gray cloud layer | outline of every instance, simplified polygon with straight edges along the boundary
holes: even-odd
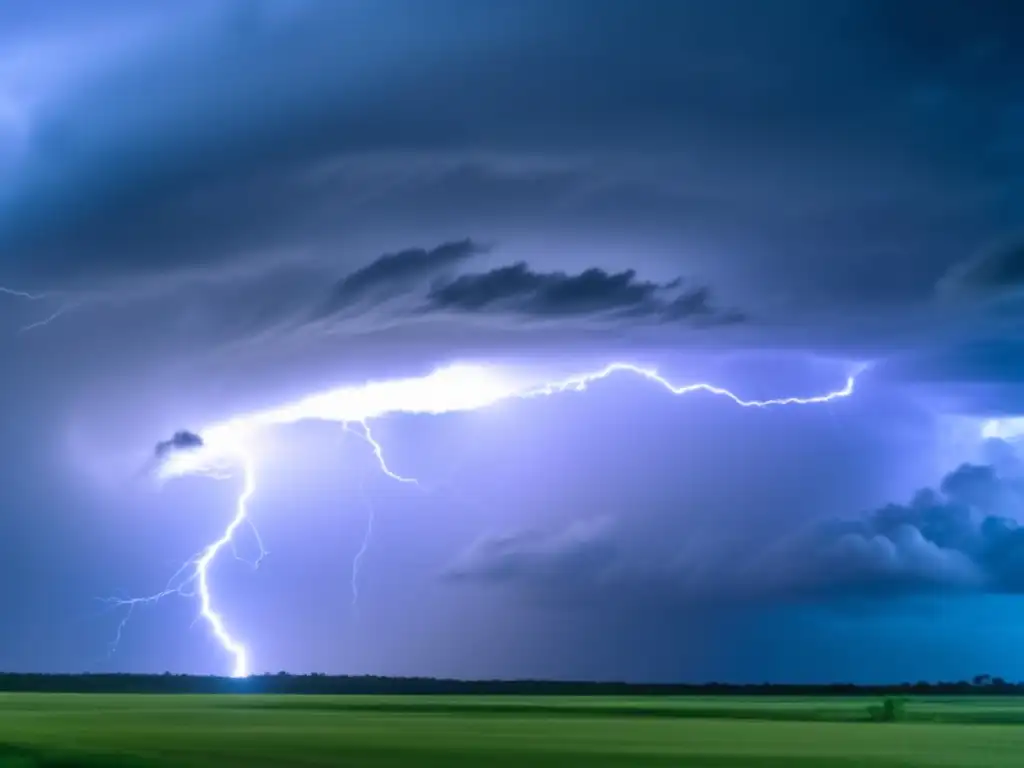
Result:
[[[52,46],[89,66],[24,67],[37,99],[12,90],[10,130],[15,131],[0,199],[0,284],[36,289],[175,284],[178,276],[268,270],[266,283],[250,290],[251,315],[265,315],[260,303],[283,304],[276,275],[283,268],[314,262],[328,281],[358,266],[360,254],[395,253],[406,243],[439,243],[465,232],[509,248],[509,262],[442,283],[426,294],[425,307],[468,319],[467,305],[508,319],[593,317],[713,325],[740,320],[740,313],[711,307],[707,285],[760,321],[761,343],[822,346],[910,337],[903,346],[924,344],[921,337],[986,324],[923,305],[936,279],[983,241],[1023,223],[1007,203],[1018,198],[1022,129],[1016,87],[1024,62],[1011,34],[1012,6],[943,4],[930,13],[926,35],[913,4],[866,2],[849,8],[801,0],[784,0],[787,11],[746,0],[717,4],[569,0],[558,8],[533,0],[495,9],[464,0],[442,0],[429,14],[409,0],[379,5],[229,2],[197,8],[101,3],[88,34],[73,35],[72,10],[13,14],[6,26],[24,62],[43,62]],[[325,301],[302,290],[285,314],[335,313],[372,271]],[[983,286],[1004,280],[1009,259],[968,279]],[[693,277],[675,295],[647,274]],[[540,255],[535,242],[568,241]],[[17,37],[26,28],[41,29],[36,39]],[[209,315],[230,304],[214,296]],[[508,247],[528,235],[533,246]]]
[[[963,465],[948,474],[936,488],[920,490],[908,504],[890,504],[854,519],[820,521],[795,535],[781,530],[776,536],[746,544],[749,550],[739,559],[709,550],[658,563],[638,558],[629,547],[622,526],[604,518],[588,519],[546,531],[530,530],[482,538],[460,555],[444,574],[453,581],[524,587],[549,598],[637,591],[670,602],[750,600],[784,601],[866,596],[883,599],[930,592],[1024,593],[1024,531],[1015,520],[1024,506],[1024,472],[1014,452],[1004,443],[993,441],[988,445],[992,465]]]
[[[697,320],[710,324],[742,321],[742,316],[737,312],[723,313],[711,306],[709,289],[702,287],[680,293],[678,281],[663,285],[638,279],[634,270],[611,273],[593,267],[573,276],[562,272],[538,272],[521,262],[482,273],[461,275],[448,282],[434,284],[429,295],[429,308],[473,313],[496,312],[528,317],[551,318],[606,315],[619,320],[639,320],[670,321]]]
[[[1019,232],[1024,231],[1024,48],[1019,43],[1020,1],[765,0],[429,0],[214,0],[204,3],[58,0],[0,4],[0,390],[0,427],[13,451],[0,465],[0,508],[40,512],[0,519],[0,538],[32,552],[45,578],[3,578],[12,625],[47,627],[112,585],[153,583],[152,551],[172,553],[166,532],[179,531],[183,556],[194,550],[192,506],[213,526],[230,491],[183,483],[164,530],[139,514],[119,485],[104,497],[66,476],[77,467],[105,478],[136,467],[133,447],[152,461],[155,438],[349,382],[419,373],[451,359],[528,360],[538,365],[640,357],[688,381],[705,377],[755,397],[826,391],[859,361],[873,362],[843,407],[763,412],[674,400],[659,412],[645,384],[617,402],[629,383],[463,418],[388,420],[379,433],[395,463],[453,465],[446,441],[484,457],[490,441],[511,448],[485,472],[466,473],[465,495],[487,497],[490,517],[452,515],[446,497],[417,515],[392,492],[401,531],[374,541],[367,572],[393,608],[366,614],[375,652],[410,659],[431,651],[419,628],[445,625],[438,652],[466,660],[480,647],[446,611],[465,594],[440,588],[429,600],[407,589],[488,521],[512,534],[481,540],[451,567],[450,580],[510,586],[565,605],[580,600],[614,623],[633,605],[650,605],[671,660],[707,606],[672,614],[679,603],[818,601],[847,596],[1021,592],[1018,478],[1013,461],[962,467],[908,502],[822,523],[920,485],[934,445],[934,413],[1020,413],[1024,380]],[[269,450],[293,466],[262,470],[257,511],[291,562],[268,577],[329,584],[298,540],[337,541],[272,510],[300,505],[341,526],[337,497],[301,473],[343,479],[331,428],[324,449],[301,466],[286,434]],[[488,594],[464,614],[519,651],[528,639],[497,627],[523,618]],[[574,658],[591,646],[621,671],[621,637],[601,635],[564,651]],[[749,651],[757,641],[708,630],[706,644]],[[292,658],[311,664],[309,637],[296,631]],[[577,502],[585,510],[574,524],[544,524]],[[67,668],[83,667],[82,644],[68,642]],[[82,603],[54,607],[69,586],[82,588]],[[323,637],[325,613],[311,609],[309,631]],[[158,453],[189,448],[186,435],[162,443]],[[683,616],[672,635],[660,631],[667,615]],[[266,620],[237,614],[238,627],[268,625]],[[53,637],[78,638],[55,622]],[[520,406],[532,416],[502,421]],[[37,300],[2,288],[47,294]]]
[[[484,247],[468,240],[445,243],[429,250],[419,248],[409,249],[381,256],[366,266],[351,273],[337,282],[323,314],[328,315],[366,300],[386,301],[408,290],[423,286],[429,278],[437,276],[456,267],[463,262],[486,251]]]
[[[613,328],[633,325],[678,323],[703,328],[742,322],[745,317],[735,310],[722,310],[713,304],[708,286],[684,288],[681,278],[665,283],[641,280],[634,270],[611,273],[593,267],[574,274],[558,271],[537,271],[523,261],[482,272],[465,271],[465,264],[493,250],[468,239],[444,243],[431,249],[413,248],[386,254],[337,281],[326,300],[312,300],[321,307],[313,313],[311,321],[337,327],[356,317],[366,330],[367,316],[383,327],[396,322],[414,322],[432,317],[456,317],[468,327],[496,322],[510,328],[527,327],[534,321],[568,324],[581,321]],[[308,297],[295,297],[295,305],[309,301]]]
[[[76,58],[99,62],[46,80],[45,99],[14,101],[25,134],[0,201],[0,245],[15,271],[38,282],[199,268],[273,249],[324,256],[353,230],[482,217],[517,224],[545,221],[630,223],[652,232],[682,226],[692,247],[749,253],[748,267],[784,261],[829,290],[895,292],[919,289],[996,226],[989,203],[1012,199],[1020,168],[1020,117],[1014,105],[1022,60],[1010,31],[1015,10],[987,2],[983,11],[945,2],[930,15],[925,35],[914,4],[866,2],[852,7],[784,0],[786,11],[745,0],[720,4],[656,2],[638,8],[622,2],[570,0],[557,8],[532,0],[497,9],[462,0],[440,0],[428,15],[414,2],[395,0],[383,6],[301,2],[288,8],[254,2],[131,12],[131,5],[104,4],[127,43],[84,35],[73,43]],[[855,266],[888,253],[899,243],[907,250],[885,275],[862,273]],[[915,239],[941,220],[946,242],[937,248]],[[54,24],[50,34],[61,40],[67,26]]]
[[[26,308],[4,295],[0,311],[19,314],[13,328],[47,319],[53,312],[141,295],[141,283],[166,293],[168,321],[138,348],[168,349],[167,327],[188,326],[190,343],[208,355],[221,340],[255,339],[287,358],[318,330],[365,335],[412,319],[443,318],[451,333],[433,338],[438,355],[459,356],[467,346],[494,347],[479,329],[567,330],[661,325],[655,344],[677,350],[673,328],[748,324],[713,337],[721,345],[785,347],[859,359],[910,358],[877,368],[908,379],[987,377],[970,350],[1003,343],[1016,308],[987,314],[986,299],[1015,286],[1019,248],[1012,246],[964,261],[980,245],[1024,227],[1019,211],[1023,124],[1018,95],[1024,60],[1012,34],[1014,5],[941,3],[924,20],[911,2],[822,3],[782,0],[785,10],[756,2],[632,4],[610,0],[569,0],[558,7],[532,0],[496,9],[465,0],[440,0],[429,14],[412,0],[383,4],[222,2],[198,8],[103,1],[85,15],[70,3],[35,11],[7,12],[4,33],[18,63],[0,114],[0,285],[74,297]],[[457,239],[465,233],[496,244],[507,257],[475,267]],[[247,283],[198,292],[181,279],[240,274]],[[971,393],[970,410],[1014,403],[1015,392]],[[933,289],[942,276],[966,302],[934,302]],[[137,304],[107,323],[134,325]],[[410,244],[425,247],[419,260],[399,251]],[[392,257],[358,271],[367,255]],[[329,297],[322,288],[347,274]]]
[[[965,299],[992,299],[1019,294],[1024,287],[1024,240],[1013,239],[986,250],[956,265],[939,283],[939,293],[945,297]]]

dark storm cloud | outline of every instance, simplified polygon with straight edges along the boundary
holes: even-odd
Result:
[[[0,204],[0,245],[15,261],[8,269],[39,277],[133,275],[181,269],[205,269],[275,247],[314,248],[336,241],[365,197],[392,186],[424,157],[401,158],[412,147],[436,148],[445,128],[432,128],[433,98],[414,95],[423,74],[447,65],[447,57],[459,53],[443,30],[407,23],[423,10],[400,1],[384,11],[341,4],[298,4],[286,11],[278,4],[236,3],[164,12],[164,25],[150,34],[146,45],[127,50],[86,79],[69,70],[55,94],[40,106],[25,107],[28,134]],[[508,14],[465,7],[464,23],[486,28]],[[354,152],[398,151],[381,163],[345,162]],[[366,38],[386,41],[380,45],[360,44]]]
[[[289,299],[281,312],[267,314],[265,324],[286,336],[291,326],[277,324],[281,316],[336,333],[354,329],[363,332],[434,318],[458,319],[464,328],[503,325],[509,328],[523,328],[535,321],[579,329],[581,321],[623,327],[645,324],[684,324],[703,329],[742,322],[746,318],[738,311],[721,309],[713,302],[710,287],[686,285],[681,278],[663,283],[640,279],[635,270],[612,272],[592,267],[576,273],[534,270],[525,261],[480,272],[458,272],[471,259],[494,250],[470,239],[442,243],[434,248],[409,248],[382,256],[337,281],[326,300],[320,297],[320,281],[316,281]],[[316,307],[311,313],[300,311],[304,304]]]
[[[1024,239],[1015,239],[986,250],[953,268],[938,284],[940,296],[951,298],[993,299],[1018,294],[1024,287]]]
[[[860,519],[826,526],[813,537],[824,546],[815,551],[811,567],[801,571],[808,592],[814,588],[813,576],[828,590],[863,590],[882,597],[900,592],[944,589],[1018,593],[1024,590],[1024,532],[1014,519],[1024,503],[1024,478],[1014,473],[1012,464],[1003,463],[1004,476],[994,465],[963,465],[946,475],[937,488],[920,490],[908,504],[890,504]]]
[[[212,269],[227,261],[316,256],[330,261],[351,231],[414,230],[418,224],[468,220],[483,215],[512,229],[531,223],[616,224],[624,217],[651,232],[682,230],[691,245],[822,291],[901,296],[933,282],[939,270],[1011,220],[994,211],[1013,199],[1020,168],[1020,117],[1016,99],[1022,56],[1001,10],[967,10],[966,5],[942,3],[923,20],[914,3],[749,2],[636,4],[599,0],[482,5],[464,0],[441,0],[427,13],[419,3],[398,0],[385,4],[251,2],[166,8],[144,46],[77,40],[82,58],[103,59],[102,68],[66,67],[41,98],[14,105],[25,134],[0,201],[3,275],[23,276],[34,288],[67,280]],[[884,274],[857,266],[899,248],[905,252]],[[103,5],[112,19],[124,16],[125,5]],[[942,222],[945,242],[933,248],[935,223]]]
[[[519,294],[501,295],[476,312],[460,311],[468,282],[442,281],[426,303],[466,325],[499,309],[510,319],[587,317],[718,325],[741,317],[712,305],[705,284],[758,320],[753,343],[839,354],[872,341],[869,357],[916,352],[951,327],[967,336],[956,310],[940,310],[942,323],[913,316],[944,272],[983,242],[1019,226],[1024,127],[1019,90],[1024,60],[1013,33],[1014,5],[939,3],[924,19],[913,2],[816,3],[811,0],[635,3],[595,0],[484,5],[467,0],[439,0],[428,12],[414,0],[378,4],[222,2],[203,6],[102,2],[86,14],[70,1],[31,11],[6,10],[0,34],[13,45],[16,81],[0,104],[0,284],[43,290],[146,277],[168,291],[189,292],[174,277],[236,269],[272,275],[264,284],[187,295],[169,323],[188,328],[189,344],[210,347],[225,336],[266,339],[265,329],[332,305],[322,289],[368,256],[469,233],[488,240],[564,238],[572,248],[517,252],[497,272],[520,282]],[[633,269],[640,275],[694,277],[694,287],[651,301],[641,278],[619,287],[613,279]],[[312,260],[322,269],[309,286],[283,285],[278,273]],[[776,323],[766,324],[760,302],[771,305]],[[851,308],[870,313],[871,323],[852,319]],[[549,280],[530,293],[529,279]]]
[[[155,458],[160,459],[164,458],[172,452],[183,450],[191,450],[199,448],[203,446],[204,442],[201,436],[195,433],[185,430],[181,430],[174,433],[171,438],[157,443],[154,452]]]
[[[350,274],[337,283],[329,304],[327,312],[347,306],[356,301],[367,298],[390,298],[397,293],[453,268],[472,257],[486,252],[487,248],[466,238],[460,241],[445,243],[431,249],[413,248],[381,256],[370,264]]]
[[[734,322],[742,319],[738,314],[721,312],[711,304],[709,288],[701,287],[680,292],[680,281],[663,284],[640,280],[634,270],[611,273],[595,267],[574,275],[561,272],[538,272],[521,262],[482,273],[461,275],[450,282],[434,285],[429,296],[429,308],[475,313],[492,312],[549,318],[608,314],[622,318],[665,320],[697,320],[709,323]]]
[[[454,581],[479,581],[495,583],[524,580],[562,583],[597,578],[613,559],[616,551],[611,521],[606,518],[595,518],[573,522],[565,528],[551,530],[529,529],[508,534],[481,537],[445,571],[445,576]]]
[[[729,331],[750,335],[750,345],[787,346],[840,355],[856,345],[873,346],[866,357],[914,354],[952,327],[967,334],[953,309],[940,320],[909,318],[949,266],[1014,224],[1021,175],[1020,52],[1002,15],[943,3],[924,24],[912,2],[831,4],[808,1],[699,3],[568,0],[557,7],[534,0],[494,8],[465,0],[439,0],[429,13],[412,0],[384,4],[231,2],[204,7],[157,6],[136,18],[128,4],[103,4],[94,15],[107,36],[75,35],[64,11],[52,13],[66,57],[51,55],[50,25],[5,26],[27,62],[28,96],[0,104],[0,284],[39,290],[143,282],[183,295],[153,336],[171,326],[188,345],[208,354],[219,342],[257,339],[269,358],[310,342],[311,332],[294,341],[287,330],[376,331],[403,319],[443,318],[451,336],[433,339],[432,355],[461,355],[477,326],[604,325],[660,325],[668,346],[675,327],[735,324],[742,314],[716,305],[707,286],[758,321]],[[396,252],[407,243],[439,243],[464,233],[502,244],[533,237],[504,261],[453,278],[431,271],[432,256],[406,258]],[[266,279],[199,293],[175,280],[178,275],[219,275],[229,268]],[[421,306],[373,306],[374,318],[353,318],[363,298],[399,296]],[[397,257],[352,274],[365,258],[386,252]],[[850,307],[871,312],[871,323],[851,319]],[[683,286],[662,282],[677,273],[695,280]],[[570,247],[537,249],[556,235]],[[320,272],[283,278],[313,262]],[[115,323],[134,326],[135,305]],[[331,297],[323,288],[349,272]]]
[[[997,315],[986,330],[981,324],[967,320],[960,326],[945,328],[937,327],[929,334],[923,334],[916,343],[892,347],[871,374],[879,380],[915,388],[919,395],[947,413],[972,414],[978,416],[1005,416],[1019,413],[1024,391],[1024,343],[1018,340],[1020,319],[1010,306],[1011,312],[1001,317]]]
[[[854,519],[819,522],[796,534],[782,532],[751,544],[743,557],[732,559],[710,550],[683,558],[654,561],[624,544],[623,527],[602,519],[598,525],[585,521],[543,532],[533,531],[483,538],[461,555],[444,575],[455,581],[524,586],[550,593],[570,583],[579,597],[581,585],[610,597],[640,592],[659,595],[663,601],[744,600],[772,601],[815,600],[856,597],[884,600],[919,593],[1024,593],[1024,531],[1013,518],[1024,506],[1024,477],[1017,454],[1004,442],[991,441],[986,449],[993,465],[963,465],[946,475],[937,488],[921,489],[907,504],[890,504]]]
[[[321,2],[314,0],[217,0],[205,3],[55,0],[0,4],[0,282],[47,297],[0,296],[0,430],[17,450],[0,463],[1,538],[20,553],[3,577],[6,623],[35,629],[0,637],[0,663],[38,668],[88,668],[113,626],[97,621],[94,644],[66,621],[112,588],[163,585],[165,560],[187,556],[230,507],[236,486],[180,483],[161,498],[127,498],[121,478],[145,459],[196,446],[186,432],[152,445],[181,425],[204,425],[344,384],[423,371],[452,358],[520,356],[544,364],[648,354],[687,381],[705,373],[754,397],[832,389],[851,359],[873,361],[843,423],[840,408],[779,414],[774,433],[754,415],[673,402],[679,422],[653,409],[642,393],[599,409],[589,397],[522,404],[533,417],[503,421],[502,412],[438,419],[391,418],[379,428],[390,459],[431,484],[455,462],[444,435],[485,462],[490,442],[505,445],[504,459],[458,483],[467,497],[485,499],[483,514],[454,515],[447,498],[411,516],[405,495],[380,491],[402,525],[373,544],[364,573],[372,606],[354,634],[300,595],[314,584],[348,584],[350,562],[330,542],[362,540],[362,519],[336,514],[339,495],[317,480],[347,482],[330,428],[321,452],[300,429],[274,432],[253,510],[271,547],[282,553],[259,611],[246,616],[244,587],[217,580],[218,602],[260,665],[436,672],[421,661],[433,654],[465,663],[549,637],[546,672],[557,677],[590,652],[609,659],[594,675],[618,678],[628,666],[621,633],[565,632],[564,613],[522,635],[528,616],[488,593],[475,603],[465,590],[409,590],[485,524],[513,534],[482,539],[451,567],[449,579],[586,605],[618,626],[631,605],[649,606],[670,662],[650,660],[652,675],[671,676],[690,636],[747,659],[752,677],[766,672],[761,639],[702,621],[716,610],[671,611],[679,603],[817,600],[915,593],[1023,592],[1015,508],[1019,462],[1007,449],[909,501],[846,520],[801,527],[808,519],[866,509],[922,482],[909,468],[928,461],[935,442],[914,387],[891,409],[878,410],[872,394],[928,383],[963,406],[960,382],[980,388],[968,411],[1021,410],[1024,354],[1008,303],[988,299],[1019,290],[1015,251],[998,253],[949,272],[985,244],[1024,229],[1024,59],[1017,2],[881,0],[584,0]],[[145,640],[128,638],[118,667],[222,671],[216,646],[174,644],[174,613]],[[751,347],[831,358],[778,379],[745,354]],[[754,321],[685,336],[679,329],[739,319],[718,304],[741,307]],[[952,274],[962,301],[937,301],[935,285]],[[833,449],[808,425],[839,420]],[[962,634],[943,620],[948,639],[976,647],[974,625]],[[136,511],[167,505],[166,526]],[[519,672],[503,659],[484,671],[499,677]],[[44,649],[47,636],[69,649],[59,660]],[[807,636],[781,620],[774,638]],[[536,451],[516,430],[541,428]],[[320,643],[315,638],[350,633],[354,643]],[[372,656],[347,657],[362,637]],[[482,255],[464,235],[498,246]],[[51,325],[15,333],[64,309]],[[614,520],[574,510],[621,510]],[[589,472],[600,445],[611,453]]]

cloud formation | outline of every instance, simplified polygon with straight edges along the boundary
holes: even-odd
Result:
[[[510,452],[497,468],[521,471],[523,498],[493,497],[493,528],[513,533],[479,541],[448,576],[581,601],[616,622],[620,607],[647,601],[662,624],[667,607],[686,601],[827,601],[838,596],[1018,590],[1013,462],[992,458],[905,502],[849,519],[802,527],[809,517],[851,512],[919,484],[935,440],[923,411],[1020,412],[1024,386],[1019,306],[997,298],[1020,292],[1020,249],[997,249],[964,263],[981,245],[1024,229],[1024,113],[1020,109],[1024,64],[1015,0],[933,3],[925,17],[915,2],[536,0],[391,0],[387,3],[227,0],[208,3],[54,0],[0,6],[0,286],[47,296],[0,295],[0,387],[8,396],[3,432],[14,436],[0,507],[41,511],[0,521],[0,538],[41,547],[40,564],[80,526],[45,514],[89,505],[71,482],[38,483],[69,469],[58,447],[70,421],[83,436],[82,463],[109,466],[106,456],[138,445],[152,463],[155,437],[347,383],[416,373],[453,359],[550,363],[640,356],[688,380],[700,376],[754,395],[828,390],[856,361],[874,362],[839,428],[838,409],[754,415],[687,401],[662,414],[640,389],[627,405],[594,401],[618,386],[594,387],[589,398],[522,404],[533,417],[497,425],[503,416],[380,425],[389,456],[429,480],[419,463],[452,464],[450,452],[416,439],[428,433],[484,456],[487,441],[514,444],[509,426],[569,437],[560,450]],[[466,627],[407,587],[425,577],[442,536],[465,542],[479,534],[480,515],[447,515],[444,498],[428,514],[402,516],[403,533],[370,554],[394,577],[393,616],[374,637],[409,638],[406,626],[442,625],[452,636],[435,645],[460,660],[474,656]],[[158,530],[134,514],[135,536],[102,537],[52,566],[96,576],[117,564],[116,584],[150,578],[119,551]],[[21,622],[67,637],[49,587],[14,577],[9,607],[26,606]],[[266,469],[258,493],[272,527],[274,504],[318,505],[324,487]],[[546,470],[553,516],[570,505],[630,513],[547,525],[533,490]],[[297,566],[274,569],[309,587],[313,558],[296,548]],[[821,422],[844,441],[841,460],[806,430]],[[611,634],[591,643],[621,671],[621,639]],[[480,471],[465,483],[467,495],[494,495],[495,476]],[[614,451],[597,478],[583,469],[603,445]],[[411,659],[431,644],[417,632],[414,649],[392,647],[392,659]],[[750,644],[756,640],[707,631],[709,645]],[[312,458],[340,479],[333,445]],[[310,643],[296,631],[292,658],[308,665]],[[947,285],[961,301],[936,301],[935,286],[948,273]],[[87,600],[108,587],[70,578]],[[181,518],[182,550],[192,552],[192,521]],[[524,640],[496,628],[491,638],[521,646]],[[515,621],[507,605],[488,599],[487,608]],[[189,448],[178,435],[156,453]],[[221,502],[195,495],[189,508]]]
[[[972,299],[995,299],[1019,294],[1024,288],[1024,239],[1017,238],[988,249],[956,265],[943,277],[938,286],[940,296],[951,298]]]
[[[366,299],[388,300],[417,285],[422,288],[428,279],[456,267],[463,262],[475,256],[487,252],[487,248],[469,239],[444,243],[428,250],[423,248],[411,248],[381,256],[368,265],[355,271],[337,282],[325,312],[327,314],[350,306],[354,303]]]
[[[503,535],[490,535],[479,538],[447,568],[444,575],[454,581],[477,581],[495,583],[525,580],[542,583],[553,581],[561,584],[598,577],[615,556],[614,527],[610,518],[598,517],[574,521],[564,528],[523,530]]]
[[[599,268],[589,268],[573,274],[562,271],[537,271],[523,261],[482,272],[459,272],[464,263],[493,249],[470,239],[443,243],[431,249],[410,248],[386,254],[337,281],[326,300],[315,301],[321,308],[313,314],[312,321],[324,321],[336,329],[343,329],[345,321],[358,315],[361,329],[365,329],[370,314],[382,325],[416,321],[432,316],[457,317],[468,326],[496,321],[511,326],[523,326],[535,321],[570,326],[579,321],[602,322],[613,325],[686,323],[697,328],[743,322],[744,316],[737,311],[720,309],[712,302],[711,291],[707,286],[686,287],[680,278],[664,284],[640,279],[634,269],[611,273]]]
[[[662,284],[641,280],[633,269],[612,273],[593,267],[574,275],[563,272],[543,272],[532,270],[524,261],[482,273],[462,275],[449,282],[433,285],[428,298],[430,309],[478,313],[486,312],[549,319],[590,316],[606,316],[618,320],[699,321],[710,324],[736,322],[743,318],[738,313],[721,311],[711,305],[709,288],[703,287],[680,291],[681,281]]]
[[[993,441],[987,446],[992,465],[964,464],[944,477],[937,488],[921,489],[907,504],[892,503],[851,520],[825,519],[797,533],[780,531],[773,537],[747,542],[744,556],[737,558],[712,549],[688,551],[685,557],[653,559],[626,546],[626,528],[608,519],[583,520],[544,531],[532,530],[480,539],[454,561],[444,575],[453,581],[524,587],[548,595],[561,592],[569,585],[577,597],[583,584],[591,594],[642,593],[668,602],[721,601],[785,602],[855,597],[883,600],[920,593],[1024,593],[1024,531],[1014,519],[1024,507],[1024,475],[1015,453],[1005,442]]]
[[[498,10],[462,0],[442,0],[431,15],[406,0],[393,5],[224,3],[203,10],[178,5],[149,10],[111,0],[99,4],[95,23],[78,34],[78,10],[26,13],[34,33],[23,39],[7,23],[25,84],[0,105],[0,165],[7,181],[0,195],[0,285],[56,291],[151,285],[188,294],[178,277],[264,270],[269,279],[246,287],[247,296],[192,293],[182,300],[203,323],[264,337],[266,327],[328,319],[376,295],[424,299],[411,320],[444,313],[447,327],[482,325],[611,325],[715,326],[757,317],[758,343],[835,352],[839,344],[883,345],[918,322],[904,349],[922,344],[957,317],[915,318],[905,302],[931,288],[946,268],[1015,220],[991,216],[988,200],[1015,199],[1022,132],[1015,88],[1022,62],[1002,14],[942,7],[931,22],[951,61],[924,83],[919,62],[938,63],[935,44],[913,33],[916,16],[901,6],[865,3],[852,10],[788,0],[802,24],[792,28],[774,8],[674,4],[638,10],[623,2],[568,0],[555,13],[548,4],[531,0]],[[397,252],[403,243],[442,243],[454,233],[492,239],[515,254],[505,263],[447,279],[426,254],[416,267]],[[318,266],[317,286],[281,286],[278,274],[300,264]],[[353,273],[326,298],[322,287],[359,264],[360,255],[387,252],[397,258]],[[844,310],[890,300],[884,322],[857,322]],[[699,284],[654,284],[637,275],[699,275]],[[529,246],[560,239],[569,247],[545,253]],[[760,302],[771,303],[779,321],[770,328]],[[863,264],[881,257],[887,270],[865,270]],[[600,270],[577,254],[600,253]],[[453,17],[464,31],[454,38],[445,20]],[[724,297],[743,312],[717,306],[712,297]],[[452,275],[469,260],[452,254]],[[193,333],[195,346],[220,335]],[[563,56],[570,30],[575,54]],[[398,262],[409,267],[399,289]],[[438,110],[434,93],[451,95]],[[619,29],[614,41],[596,32]]]
[[[1020,118],[1016,106],[1021,57],[1008,30],[1009,11],[966,11],[947,4],[932,15],[933,36],[949,51],[949,63],[922,81],[921,62],[936,63],[935,43],[892,31],[916,29],[916,14],[901,5],[865,3],[853,9],[789,0],[790,14],[771,8],[668,4],[637,10],[622,2],[568,0],[557,8],[531,0],[500,9],[447,0],[428,16],[414,3],[398,0],[386,8],[333,3],[219,3],[203,10],[179,5],[142,10],[131,4],[102,2],[81,35],[70,35],[78,10],[31,14],[36,35],[22,41],[10,22],[23,83],[3,105],[0,126],[18,133],[0,201],[0,247],[10,258],[4,269],[28,275],[31,288],[102,275],[205,270],[276,249],[283,260],[331,253],[353,230],[413,234],[419,226],[485,219],[509,232],[539,225],[583,223],[615,232],[625,220],[646,235],[682,230],[675,243],[787,277],[790,269],[844,294],[934,283],[933,270],[961,257],[992,226],[977,203],[1009,194],[1019,174]],[[917,245],[886,273],[853,268],[909,239]],[[942,248],[922,236],[944,223]],[[445,19],[459,18],[461,33],[453,37]],[[572,33],[575,54],[564,56],[565,38]],[[611,41],[596,30],[619,30]],[[438,110],[436,93],[450,95]]]
[[[204,442],[201,436],[195,433],[185,430],[181,430],[174,433],[171,438],[157,443],[154,452],[156,460],[163,459],[171,453],[176,451],[197,449],[203,446]]]
[[[1003,462],[1003,473],[997,466],[964,464],[945,476],[937,488],[920,490],[908,504],[891,504],[869,514],[862,520],[829,526],[822,532],[823,540],[831,544],[821,550],[818,573],[835,564],[834,556],[840,553],[846,576],[835,583],[835,587],[872,586],[884,592],[896,587],[911,589],[981,589],[986,591],[1020,593],[1024,588],[1024,533],[1015,518],[1024,506],[1024,477],[1012,473],[1012,466]]]

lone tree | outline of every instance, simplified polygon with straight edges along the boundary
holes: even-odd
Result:
[[[873,722],[882,722],[889,723],[902,721],[905,717],[905,701],[900,698],[889,697],[884,700],[881,706],[875,705],[868,707],[868,715]]]

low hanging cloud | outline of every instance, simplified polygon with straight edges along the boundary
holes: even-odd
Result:
[[[524,261],[482,273],[464,274],[448,282],[435,284],[429,292],[427,311],[445,311],[463,313],[487,313],[524,318],[550,319],[603,316],[623,320],[650,320],[661,322],[690,320],[716,324],[739,322],[744,318],[739,313],[720,310],[712,304],[710,288],[702,286],[683,290],[681,279],[664,284],[639,279],[634,269],[612,273],[593,267],[574,275],[559,271],[546,272],[534,271]]]
[[[558,271],[537,271],[523,261],[482,272],[459,272],[460,267],[473,258],[491,251],[490,247],[469,239],[443,243],[431,249],[411,248],[384,255],[337,281],[330,295],[313,318],[339,324],[357,309],[365,319],[365,310],[371,309],[387,322],[438,317],[457,318],[467,323],[504,321],[515,325],[535,321],[570,324],[576,321],[597,321],[624,326],[645,323],[686,323],[699,327],[731,324],[745,320],[741,313],[716,307],[708,286],[686,286],[681,279],[660,283],[641,279],[633,269],[614,273],[593,267],[574,274]]]
[[[365,299],[387,299],[417,286],[421,287],[427,280],[454,268],[471,258],[486,252],[487,248],[469,239],[444,243],[431,249],[413,248],[383,255],[366,266],[356,270],[337,282],[325,312],[329,313],[349,306]]]
[[[162,459],[177,451],[194,450],[203,447],[204,442],[201,436],[193,432],[186,430],[181,430],[174,433],[169,439],[158,442],[155,447],[154,452],[155,458]]]
[[[295,269],[257,270],[243,279],[210,281],[186,294],[191,305],[209,319],[204,338],[227,344],[244,344],[255,337],[287,346],[292,333],[299,332],[298,343],[310,338],[305,332],[366,333],[431,319],[446,320],[466,328],[515,329],[533,325],[559,326],[568,331],[597,327],[609,329],[656,325],[707,328],[745,322],[743,313],[718,307],[711,288],[677,279],[665,283],[642,279],[634,270],[610,272],[594,267],[575,273],[536,270],[523,261],[478,272],[466,272],[468,262],[493,253],[493,246],[470,238],[442,242],[434,247],[411,247],[383,254],[339,277],[322,267],[315,269],[303,262]],[[141,292],[119,296],[70,293],[55,300],[53,321],[73,310],[80,313],[101,305],[116,311],[152,294]],[[168,291],[168,298],[182,293]]]
[[[981,300],[1002,298],[1020,294],[1024,289],[1024,239],[1016,238],[1002,243],[995,247],[986,250],[954,266],[937,285],[939,296],[950,299],[977,299]]]
[[[606,518],[578,521],[564,527],[484,537],[461,554],[443,574],[448,581],[527,588],[549,597],[571,584],[576,597],[584,584],[592,594],[657,596],[660,601],[798,601],[854,597],[881,600],[922,593],[1024,593],[1024,531],[1014,519],[1024,507],[1024,476],[1015,453],[1005,442],[993,441],[988,445],[991,465],[964,464],[946,475],[936,488],[921,489],[908,503],[887,505],[853,520],[824,520],[795,535],[782,532],[774,539],[746,542],[747,554],[741,558],[698,548],[681,557],[660,559],[625,545],[625,528]]]
[[[566,527],[552,530],[532,529],[518,531],[503,535],[486,536],[476,541],[454,561],[446,571],[444,576],[455,581],[478,581],[494,583],[523,580],[540,581],[555,580],[563,582],[596,577],[615,556],[613,521],[606,517],[573,521]]]
[[[1005,459],[1006,444],[996,442],[989,446],[991,454],[1002,448],[1002,458],[992,455],[995,463],[983,465],[964,464],[946,475],[937,488],[920,490],[908,504],[891,504],[873,512],[861,520],[833,527],[835,550],[854,555],[848,562],[861,578],[865,577],[876,586],[886,588],[893,579],[909,589],[953,588],[1015,593],[1024,591],[1024,530],[1019,527],[1016,517],[1024,507],[1024,480]],[[885,558],[871,557],[885,552]]]

